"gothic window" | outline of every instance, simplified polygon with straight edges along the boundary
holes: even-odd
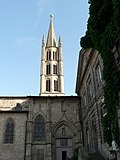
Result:
[[[47,51],[47,60],[51,60],[51,51]]]
[[[4,143],[13,143],[14,135],[14,125],[15,127],[14,122],[12,118],[8,118],[6,123],[5,130],[4,139]]]
[[[50,64],[47,64],[46,67],[46,74],[49,75],[50,73]]]
[[[50,79],[47,79],[46,82],[46,91],[49,91],[50,93]]]
[[[53,60],[57,61],[57,52],[53,51]]]
[[[45,139],[45,122],[44,118],[40,115],[39,115],[35,118],[34,123],[34,136],[33,137],[35,141],[44,141]]]
[[[97,87],[99,85],[102,78],[101,69],[99,63],[95,69],[96,79]]]
[[[58,91],[58,80],[54,80],[54,91]]]
[[[53,65],[53,74],[57,74],[57,65]]]

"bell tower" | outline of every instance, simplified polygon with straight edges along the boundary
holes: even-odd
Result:
[[[62,41],[61,36],[59,36],[58,45],[56,42],[56,38],[54,28],[53,20],[53,16],[51,14],[50,16],[50,23],[48,33],[47,40],[46,42],[45,37],[43,34],[42,43],[41,66],[40,84],[40,96],[63,96],[64,94],[64,81],[63,68],[62,51]]]

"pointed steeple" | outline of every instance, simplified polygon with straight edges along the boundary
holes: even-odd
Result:
[[[53,15],[50,15],[50,22],[48,34],[46,47],[56,47],[56,38],[54,29],[53,20]]]
[[[51,14],[50,19],[50,24],[48,32],[47,43],[43,34],[42,43],[42,47],[41,51],[42,51],[41,63],[41,67],[40,84],[40,96],[63,96],[64,94],[64,81],[63,68],[62,51],[62,39],[60,35],[59,38],[58,43],[56,43],[56,41],[53,22],[53,17]]]

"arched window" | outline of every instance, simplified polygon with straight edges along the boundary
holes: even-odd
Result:
[[[50,64],[47,64],[46,67],[46,74],[49,75],[50,73]]]
[[[35,118],[34,123],[34,133],[33,137],[34,141],[44,141],[45,139],[45,122],[44,118],[40,115],[39,115]]]
[[[47,51],[47,60],[51,60],[51,51]]]
[[[54,80],[54,91],[58,91],[58,80]]]
[[[4,139],[4,143],[13,143],[14,135],[14,128],[15,124],[14,126],[14,120],[12,118],[8,118],[5,126],[5,130]]]
[[[53,51],[53,60],[57,61],[57,52]]]
[[[50,79],[47,79],[46,82],[46,91],[49,91],[50,93]]]
[[[57,65],[53,65],[53,74],[57,74]]]

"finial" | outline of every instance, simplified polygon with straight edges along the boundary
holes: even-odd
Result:
[[[50,14],[50,18],[53,18],[55,16],[52,14]]]

